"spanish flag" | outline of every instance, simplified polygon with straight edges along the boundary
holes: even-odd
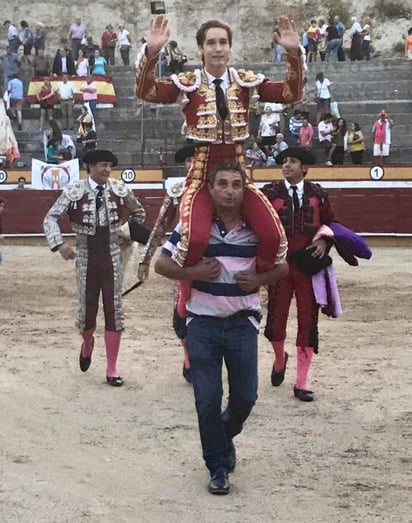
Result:
[[[97,86],[97,103],[104,104],[114,104],[116,101],[116,96],[114,86],[112,82],[112,77],[100,75],[94,75],[93,80]],[[26,100],[29,104],[38,104],[37,94],[39,93],[44,82],[44,77],[39,77],[33,76],[29,84]],[[80,88],[86,81],[86,77],[73,76],[69,76],[69,81],[74,85],[75,91],[75,102],[80,104],[83,100],[83,94],[80,90]],[[58,84],[62,81],[62,77],[50,77],[51,84],[54,90],[56,89]],[[55,103],[59,103],[57,99]]]

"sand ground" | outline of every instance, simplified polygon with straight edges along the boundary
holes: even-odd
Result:
[[[269,380],[273,356],[271,347],[261,334],[259,361],[260,378],[259,399],[241,435],[236,440],[238,463],[229,497],[216,497],[206,493],[208,474],[202,462],[192,390],[181,376],[182,354],[171,327],[171,283],[151,272],[148,282],[125,298],[127,325],[121,349],[120,368],[126,384],[120,390],[109,387],[104,383],[105,365],[101,316],[92,367],[83,375],[77,366],[80,338],[74,326],[76,295],[73,264],[51,253],[46,246],[3,245],[4,260],[1,265],[0,380],[0,521],[5,523],[254,522],[412,522],[412,444],[411,327],[412,289],[410,248],[375,247],[373,258],[353,269],[334,256],[344,310],[342,319],[320,319],[321,347],[310,374],[317,401],[307,405],[294,399],[292,391],[295,375],[294,320],[292,316],[287,346],[290,357],[285,383],[275,390]]]

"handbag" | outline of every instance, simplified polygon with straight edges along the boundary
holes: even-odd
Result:
[[[339,109],[338,102],[334,101],[332,101],[330,105],[330,109],[332,116],[334,116],[336,118],[340,118],[340,113]]]

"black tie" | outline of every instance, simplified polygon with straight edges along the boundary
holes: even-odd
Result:
[[[225,94],[220,84],[221,84],[223,80],[221,79],[216,79],[212,81],[215,84],[216,102],[218,112],[220,116],[223,121],[225,120],[228,114],[228,108],[226,103]]]
[[[103,196],[104,186],[99,185],[97,186],[96,199],[96,207],[98,211],[103,202]]]
[[[297,192],[297,186],[293,186],[293,185],[291,186],[293,193],[292,198],[293,202],[293,206],[294,210],[295,213],[299,211],[300,205],[299,198]]]

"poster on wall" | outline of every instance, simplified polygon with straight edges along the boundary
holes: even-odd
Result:
[[[60,190],[70,183],[80,179],[80,171],[78,159],[71,160],[60,164],[49,164],[33,158],[32,163],[32,188],[42,190]]]

